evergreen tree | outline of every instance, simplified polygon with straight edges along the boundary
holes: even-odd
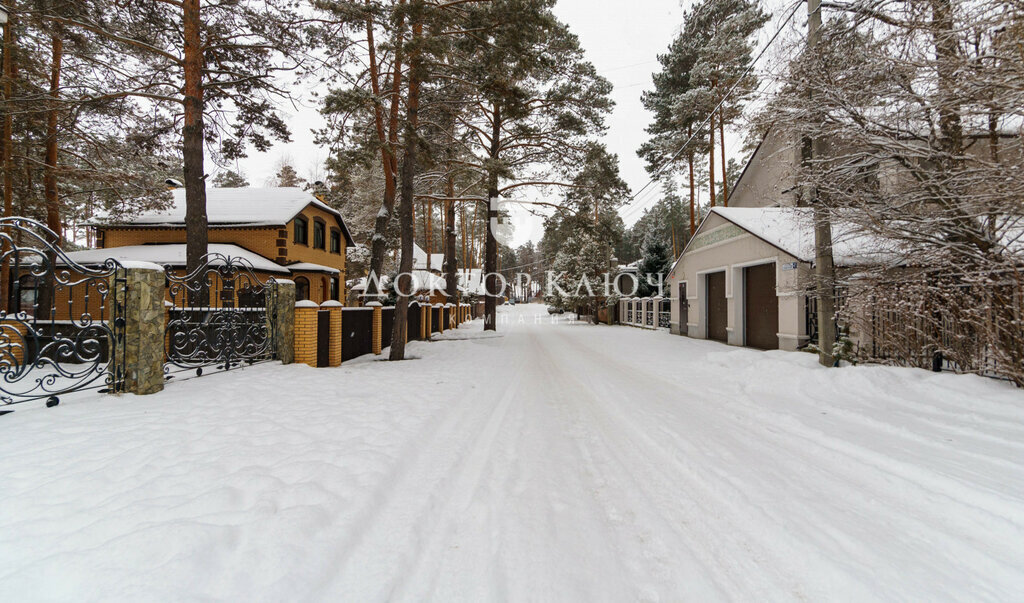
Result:
[[[272,180],[273,186],[280,187],[301,187],[305,182],[298,174],[295,168],[289,162],[282,162],[277,172]]]
[[[670,255],[670,251],[662,240],[652,237],[646,241],[643,251],[643,257],[639,266],[638,273],[639,286],[637,294],[640,297],[650,297],[664,292],[659,290],[657,282],[664,282],[673,261]]]
[[[212,180],[212,185],[217,188],[243,188],[248,187],[251,185],[242,173],[231,170],[225,170],[218,173]]]

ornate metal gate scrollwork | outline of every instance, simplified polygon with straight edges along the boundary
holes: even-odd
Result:
[[[275,333],[277,326],[276,305],[273,299],[276,290],[272,278],[262,280],[256,275],[252,264],[243,258],[212,253],[205,256],[203,265],[189,275],[176,276],[170,266],[165,268],[168,281],[168,314],[165,332],[166,360],[164,367],[165,375],[175,370],[195,370],[197,375],[201,375],[205,366],[225,370],[239,366],[276,358],[276,342]]]
[[[82,389],[99,388],[111,392],[122,391],[124,387],[126,271],[116,260],[108,259],[99,265],[83,266],[73,261],[54,243],[59,237],[40,223],[26,218],[2,218],[0,222],[0,386],[0,406],[47,397],[49,403],[59,402],[58,396]]]

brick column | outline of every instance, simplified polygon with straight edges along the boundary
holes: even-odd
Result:
[[[328,310],[330,315],[329,361],[329,366],[340,366],[342,359],[342,304],[334,300],[329,300],[321,303],[320,308]]]
[[[432,307],[436,309],[438,314],[438,321],[439,333],[443,333],[445,329],[444,318],[444,306],[440,304],[434,304]]]
[[[428,304],[420,303],[421,320],[420,321],[420,339],[423,340],[427,339],[429,334],[429,326],[428,322],[429,312]]]
[[[373,309],[372,326],[372,350],[375,355],[380,355],[382,351],[382,303],[375,301],[365,304]]]
[[[268,303],[274,304],[274,308],[268,307],[268,316],[273,316],[276,310],[276,328],[272,331],[276,340],[275,345],[278,359],[284,364],[290,364],[295,362],[295,301],[296,295],[294,282],[290,280],[277,280],[271,285],[274,293],[268,297]]]
[[[425,314],[426,320],[424,321],[425,327],[425,334],[424,339],[429,340],[431,337],[433,331],[432,327],[433,315],[433,307],[428,301],[425,304],[426,316]]]
[[[294,303],[294,362],[307,364],[312,367],[317,367],[317,314],[320,308],[316,303],[308,300],[304,300]]]
[[[125,320],[125,391],[141,395],[155,393],[163,390],[164,384],[165,337],[164,329],[165,323],[165,274],[163,269],[155,264],[138,262],[126,269]]]

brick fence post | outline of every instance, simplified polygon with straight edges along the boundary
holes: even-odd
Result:
[[[425,334],[424,339],[428,341],[431,337],[433,330],[432,326],[433,318],[433,307],[428,300],[425,304],[426,315],[425,315],[426,319],[423,324],[425,325]]]
[[[136,262],[126,269],[126,289],[124,315],[125,319],[125,391],[141,395],[159,392],[164,388],[165,330],[165,272],[159,265],[140,262]]]
[[[380,355],[382,351],[382,303],[373,301],[366,304],[367,307],[371,307],[373,311],[372,322],[372,350],[375,355]]]
[[[322,303],[319,308],[329,310],[330,322],[329,353],[329,366],[335,367],[340,365],[342,361],[342,320],[343,314],[342,310],[343,306],[339,301],[329,300]]]
[[[272,285],[274,292],[270,299],[276,308],[268,308],[268,312],[272,314],[276,311],[276,328],[273,332],[276,339],[275,345],[278,359],[284,364],[290,364],[295,362],[295,303],[296,293],[294,281],[289,280],[276,280]]]
[[[316,303],[308,300],[302,300],[294,304],[295,325],[294,330],[294,362],[303,363],[315,368],[317,364],[317,314],[320,308]]]
[[[419,305],[421,314],[420,327],[420,340],[428,339],[429,331],[428,319],[429,313],[428,305],[422,302]]]
[[[444,320],[444,306],[441,304],[434,304],[433,306],[437,311],[438,317],[438,321],[439,333],[443,333],[446,326]]]

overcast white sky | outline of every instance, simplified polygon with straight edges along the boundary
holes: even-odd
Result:
[[[665,51],[680,26],[683,9],[679,0],[559,0],[555,12],[579,37],[589,59],[600,73],[614,84],[612,97],[616,104],[612,114],[607,119],[608,131],[603,139],[610,151],[618,155],[622,176],[635,194],[650,178],[635,151],[647,138],[644,130],[651,118],[639,101],[641,93],[651,87],[651,75],[657,68],[657,55]],[[289,124],[292,131],[293,143],[277,145],[267,153],[255,153],[238,163],[254,187],[261,186],[275,173],[275,164],[284,156],[290,157],[301,175],[305,177],[326,158],[326,151],[313,144],[310,130],[321,125],[322,120],[311,102],[306,101],[304,106],[290,112]],[[539,241],[542,233],[541,220],[522,213],[514,220],[516,225],[515,244],[520,244],[528,240]],[[639,218],[639,212],[631,211],[625,215],[627,225]],[[656,200],[644,195],[645,204]]]

